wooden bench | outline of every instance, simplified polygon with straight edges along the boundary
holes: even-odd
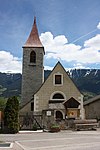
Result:
[[[74,120],[74,130],[78,130],[76,131],[83,130],[96,130],[96,129],[98,126],[97,120],[95,119],[86,119],[84,120]]]

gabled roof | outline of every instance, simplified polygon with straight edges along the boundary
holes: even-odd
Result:
[[[84,105],[87,105],[96,101],[100,100],[100,95],[98,95],[84,102]]]
[[[68,99],[62,103],[65,105],[70,101],[74,101],[79,105],[80,104],[79,101],[77,101],[74,97],[70,97],[72,98]]]
[[[53,69],[45,81],[36,92],[34,95],[42,88],[42,85],[43,87],[45,83],[54,71],[57,66],[60,66],[64,71],[65,72],[66,72],[66,77],[67,75],[72,82],[76,88],[80,93],[81,94],[82,94],[78,88],[77,87],[73,80],[72,80],[69,75],[68,75],[65,69],[60,62],[59,60],[56,65],[55,65]]]
[[[60,66],[64,71],[65,72],[66,72],[66,76],[68,76],[75,86],[78,91],[81,92],[79,90],[73,81],[68,75],[66,71],[62,65],[59,61],[57,63],[51,72],[48,77],[45,81],[36,92],[33,96],[33,98],[23,106],[22,107],[21,109],[26,106],[26,105],[32,101],[34,101],[34,96],[45,84],[50,77],[51,75],[54,71],[57,66]],[[81,94],[81,93],[80,92],[80,94]],[[77,102],[78,102],[78,101],[77,100]]]
[[[43,47],[43,46],[39,38],[39,36],[37,27],[36,22],[36,17],[34,17],[34,23],[32,29],[28,38],[26,42],[23,47]]]

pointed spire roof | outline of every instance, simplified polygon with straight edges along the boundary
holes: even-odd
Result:
[[[36,22],[36,17],[34,17],[34,23],[32,29],[28,38],[26,42],[23,47],[43,47],[43,46],[39,38],[39,36],[37,27]]]

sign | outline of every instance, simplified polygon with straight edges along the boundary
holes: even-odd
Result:
[[[51,111],[47,111],[47,116],[51,116]]]

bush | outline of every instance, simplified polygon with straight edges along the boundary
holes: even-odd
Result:
[[[19,118],[18,114],[19,110],[19,102],[17,98],[18,97],[12,96],[14,97],[9,98],[6,104],[6,106],[4,110],[4,129],[6,133],[17,133],[19,130]]]
[[[33,131],[36,131],[38,128],[36,124],[33,124],[33,129],[32,127]]]

